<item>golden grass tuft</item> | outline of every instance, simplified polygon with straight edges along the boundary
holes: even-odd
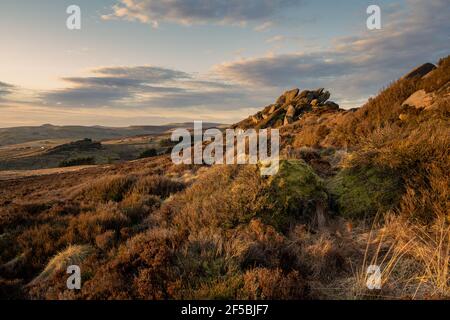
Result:
[[[87,257],[91,254],[92,250],[91,246],[83,245],[74,245],[68,247],[64,250],[60,252],[50,260],[44,270],[34,279],[27,286],[33,285],[46,280],[50,278],[60,271],[66,268],[71,265],[80,265],[83,261]]]

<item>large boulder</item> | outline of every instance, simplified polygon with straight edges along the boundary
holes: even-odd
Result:
[[[434,104],[435,100],[435,95],[432,93],[426,93],[425,90],[419,90],[412,94],[408,99],[403,102],[403,105],[408,105],[417,108],[422,108],[427,109],[431,107]]]
[[[285,103],[289,103],[293,101],[297,96],[299,92],[299,89],[292,89],[294,90],[287,91],[285,94],[286,99]]]
[[[292,90],[286,91],[283,95],[278,98],[277,103],[278,104],[286,104],[292,102],[297,96],[299,92],[299,89],[294,89]]]
[[[325,186],[322,179],[315,173],[313,169],[302,160],[294,160],[281,160],[279,164],[279,172],[275,175],[268,178],[269,192],[269,201],[270,205],[273,209],[269,216],[272,220],[274,226],[283,229],[289,226],[291,222],[310,222],[316,219],[317,212],[318,207],[326,207],[329,201]]]
[[[403,77],[404,79],[421,78],[428,74],[430,72],[437,68],[436,67],[436,66],[430,63],[426,63],[414,69]]]

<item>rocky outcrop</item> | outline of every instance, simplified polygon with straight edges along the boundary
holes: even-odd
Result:
[[[320,89],[310,91],[310,90],[299,91],[299,89],[295,89],[287,91],[277,99],[275,104],[272,104],[266,107],[261,111],[238,124],[234,127],[242,127],[251,126],[260,129],[270,127],[275,128],[291,124],[298,120],[307,112],[334,112],[340,110],[339,105],[333,101],[329,101],[331,94],[323,88],[318,88]]]

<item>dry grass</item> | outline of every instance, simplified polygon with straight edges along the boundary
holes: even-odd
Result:
[[[364,259],[361,267],[355,270],[355,280],[352,295],[357,298],[363,298],[367,297],[378,298],[439,299],[450,298],[450,277],[449,273],[450,257],[450,227],[444,219],[438,219],[430,226],[414,224],[398,216],[391,216],[382,228],[372,230],[369,234]],[[367,269],[370,264],[380,266],[382,290],[369,291],[366,285],[368,278]]]
[[[74,246],[70,246],[63,251],[58,253],[56,256],[51,259],[43,271],[34,279],[27,285],[32,286],[51,277],[60,271],[66,268],[71,265],[80,265],[87,256],[92,252],[92,248],[88,246],[83,246],[78,245]]]

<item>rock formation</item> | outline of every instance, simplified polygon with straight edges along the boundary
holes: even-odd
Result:
[[[277,99],[275,103],[266,107],[261,111],[245,120],[235,125],[235,127],[254,127],[260,129],[270,127],[275,128],[288,125],[300,119],[306,112],[334,112],[340,110],[339,105],[332,101],[328,101],[332,95],[323,88],[311,91],[309,90],[300,91],[299,89],[295,89],[287,91]]]

